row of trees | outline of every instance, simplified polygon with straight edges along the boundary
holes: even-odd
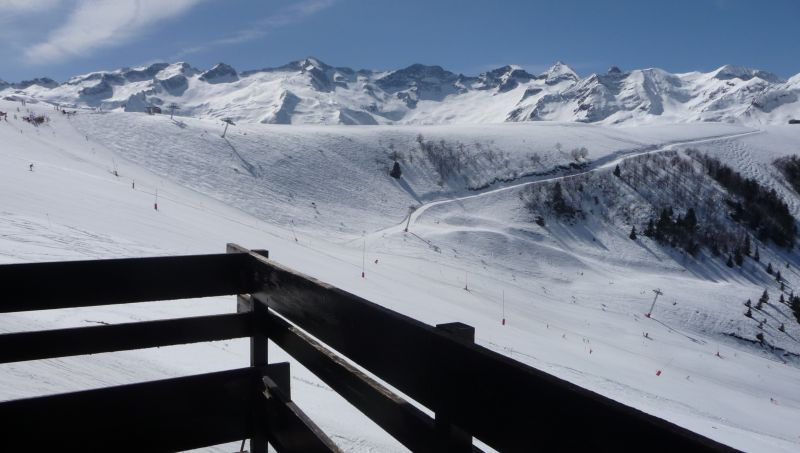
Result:
[[[764,306],[768,304],[770,299],[768,291],[767,292],[766,288],[754,306],[749,298],[744,304],[747,309],[744,314],[747,318],[754,318],[753,309],[760,311],[764,311]],[[798,323],[800,323],[800,296],[795,295],[792,293],[787,297],[781,292],[778,303],[789,306]],[[782,322],[778,328],[778,330],[785,333],[785,326]],[[759,322],[759,328],[763,328],[763,324],[766,322],[766,317],[764,321]],[[763,342],[763,335],[760,339]]]
[[[709,175],[725,188],[734,196],[726,200],[726,204],[730,207],[732,219],[747,227],[762,241],[772,240],[777,246],[792,248],[797,231],[794,218],[791,213],[788,206],[781,198],[774,189],[767,189],[754,179],[745,177],[720,161],[705,154],[701,155],[695,151],[693,156],[703,163]]]
[[[700,245],[699,241],[703,239],[698,237],[698,221],[694,208],[689,208],[683,216],[679,215],[675,218],[673,208],[670,206],[663,208],[658,218],[649,220],[643,232],[644,235],[651,238],[674,247],[682,248],[690,254],[695,255],[700,251]]]
[[[773,163],[778,169],[796,192],[800,194],[800,158],[796,155],[792,155],[775,160]]]
[[[719,256],[731,266],[742,265],[747,256],[759,262],[761,253],[751,242],[753,236],[763,241],[771,240],[782,246],[792,245],[794,237],[794,221],[787,206],[773,190],[768,190],[755,181],[743,177],[718,161],[701,155],[695,151],[689,151],[690,160],[676,152],[654,153],[627,159],[614,169],[611,174],[591,173],[566,180],[558,187],[554,184],[545,190],[531,188],[520,195],[529,211],[537,218],[541,218],[542,208],[548,207],[553,214],[572,220],[577,214],[588,213],[601,215],[604,219],[613,222],[621,221],[634,225],[629,235],[633,239],[642,234],[663,244],[682,249],[694,256],[705,247],[715,256]],[[719,185],[711,183],[711,179],[720,181]]]
[[[436,172],[440,175],[442,179],[448,179],[451,175],[461,173],[462,169],[466,164],[469,157],[462,143],[458,143],[451,145],[444,140],[436,142],[430,140],[426,141],[420,133],[416,139],[422,153],[433,166]]]
[[[486,143],[476,142],[468,145],[460,141],[434,140],[426,139],[421,133],[415,137],[415,144],[404,153],[396,152],[393,144],[387,145],[391,152],[388,156],[394,160],[407,160],[412,163],[415,154],[420,155],[423,162],[429,163],[434,171],[439,175],[441,184],[454,178],[460,178],[469,189],[484,188],[497,181],[508,181],[539,172],[545,171],[541,156],[535,152],[514,156],[507,152],[496,148],[492,140]],[[577,148],[570,154],[575,160],[585,159],[589,152],[584,148]]]

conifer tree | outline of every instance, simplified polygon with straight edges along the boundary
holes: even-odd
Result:
[[[697,220],[694,208],[688,208],[686,215],[683,220],[683,223],[687,230],[692,231],[696,228],[697,224]]]
[[[777,271],[776,274],[776,280],[777,282],[781,282],[782,280],[781,272],[779,271]]]
[[[743,247],[743,252],[745,256],[750,256],[751,252],[751,241],[748,235],[745,235],[745,239]]]
[[[637,233],[635,227],[636,226],[632,226],[631,233],[630,231],[629,238],[632,240],[636,240],[637,238]]]
[[[769,296],[767,290],[765,289],[762,295],[759,299],[755,308],[758,310],[762,310],[763,306],[763,304],[767,303],[769,300]]]
[[[646,229],[645,227],[644,235],[648,237],[653,237],[655,233],[653,220],[651,218],[648,222]]]
[[[772,262],[769,262],[767,267],[766,272],[771,275],[773,274],[773,269],[771,263]]]
[[[755,257],[753,257],[756,262],[759,262],[760,261],[760,257],[759,248],[757,244],[756,246],[754,256]]]
[[[733,266],[733,260],[731,255],[729,255],[727,261],[726,260],[726,265],[730,268],[734,267]]]
[[[613,172],[614,176],[619,177],[621,176],[621,173],[619,165],[616,165],[616,166]]]
[[[560,182],[556,182],[553,187],[551,194],[550,203],[555,212],[562,215],[570,215],[574,213],[573,208],[569,205],[567,203],[564,197],[562,187]]]
[[[739,248],[736,248],[734,252],[734,258],[736,265],[741,267],[743,263],[743,256]]]
[[[794,296],[791,300],[791,305],[790,305],[793,313],[799,324],[800,322],[800,296]]]

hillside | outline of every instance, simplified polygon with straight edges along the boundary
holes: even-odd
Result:
[[[75,76],[61,84],[45,77],[16,83],[0,82],[0,97],[7,99],[39,99],[71,108],[76,106],[128,112],[142,112],[153,106],[167,112],[175,103],[178,115],[203,118],[231,118],[237,122],[278,124],[409,125],[494,123],[528,121],[559,121],[610,124],[662,124],[704,121],[737,123],[750,125],[781,124],[800,117],[800,86],[797,75],[787,81],[766,71],[728,65],[707,73],[695,72],[674,74],[655,68],[626,71],[613,67],[606,73],[580,77],[566,64],[559,62],[540,74],[532,74],[517,66],[508,65],[473,76],[453,73],[439,66],[416,64],[397,70],[360,70],[331,66],[314,58],[307,58],[275,68],[239,71],[223,62],[205,71],[184,63],[158,63],[148,66],[96,72]]]
[[[0,228],[0,260],[7,262],[220,252],[227,241],[269,250],[274,260],[428,323],[459,321],[476,326],[477,343],[746,451],[795,451],[798,447],[800,325],[776,301],[781,290],[760,264],[773,262],[791,288],[799,280],[797,254],[761,241],[761,261],[730,268],[706,249],[694,257],[650,238],[628,239],[631,226],[641,227],[668,202],[682,215],[695,196],[729,196],[721,185],[708,177],[686,149],[710,154],[781,195],[795,218],[800,214],[800,199],[771,163],[777,158],[798,152],[800,142],[792,126],[753,128],[717,123],[654,125],[635,127],[550,122],[474,125],[337,127],[236,124],[222,140],[218,121],[116,112],[98,113],[82,110],[69,118],[43,103],[0,102],[0,110],[10,112],[9,121],[0,123],[0,186],[3,204]],[[0,398],[10,398],[220,369],[247,362],[246,342],[219,343],[0,366]],[[292,382],[297,402],[347,451],[403,451],[295,363]],[[0,331],[14,331],[233,311],[232,298],[0,316]],[[557,182],[580,215],[564,218],[546,204]],[[743,316],[745,299],[756,301],[766,287],[772,302],[753,319]],[[20,120],[29,109],[50,119],[37,127]],[[697,177],[675,180],[681,161],[692,164]],[[646,318],[655,287],[664,291],[650,319]],[[415,207],[408,233],[402,231],[409,206]],[[403,171],[398,180],[388,174],[395,159]],[[773,348],[751,341],[762,331]],[[742,227],[722,215],[722,226],[733,229]],[[366,278],[361,278],[363,249],[366,253]],[[756,324],[764,315],[771,318],[761,330]],[[630,177],[635,170],[644,175],[640,184]],[[785,323],[785,332],[777,331],[777,319]],[[217,78],[233,77],[222,70]]]

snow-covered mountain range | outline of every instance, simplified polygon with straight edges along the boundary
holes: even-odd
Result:
[[[97,72],[73,77],[61,84],[47,77],[16,83],[0,82],[0,98],[28,97],[69,106],[140,112],[154,105],[165,110],[173,102],[180,107],[176,114],[204,118],[231,118],[235,121],[280,124],[458,124],[533,121],[568,121],[611,124],[671,123],[704,121],[740,123],[750,125],[785,123],[800,116],[800,73],[786,81],[766,71],[728,65],[707,73],[697,72],[674,74],[656,68],[626,71],[613,66],[606,74],[592,74],[584,78],[560,61],[541,74],[532,74],[517,66],[506,66],[474,76],[453,73],[440,67],[417,64],[394,71],[358,70],[328,65],[314,58],[306,58],[283,66],[239,72],[224,62],[204,71],[183,63],[157,63],[149,66]]]

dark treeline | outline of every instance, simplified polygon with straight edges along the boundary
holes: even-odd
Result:
[[[789,304],[792,311],[798,323],[800,323],[800,296],[793,295],[789,300]]]
[[[719,246],[711,236],[705,237],[698,237],[702,234],[697,228],[698,223],[694,208],[689,208],[684,216],[678,215],[675,219],[672,207],[663,208],[658,219],[651,219],[648,223],[643,232],[644,235],[666,244],[683,249],[692,255],[696,255],[700,249],[701,243],[707,244],[714,251],[718,254]]]
[[[800,194],[800,158],[796,154],[791,156],[785,157],[778,159],[774,162],[775,167],[779,169],[782,174],[796,192]]]
[[[736,221],[746,226],[763,242],[771,239],[777,246],[792,248],[796,233],[795,219],[791,214],[788,206],[780,197],[774,189],[768,189],[760,184],[755,179],[745,177],[720,161],[705,154],[701,155],[696,152],[692,155],[703,163],[709,175],[736,197],[725,200],[732,210],[731,217]]]

